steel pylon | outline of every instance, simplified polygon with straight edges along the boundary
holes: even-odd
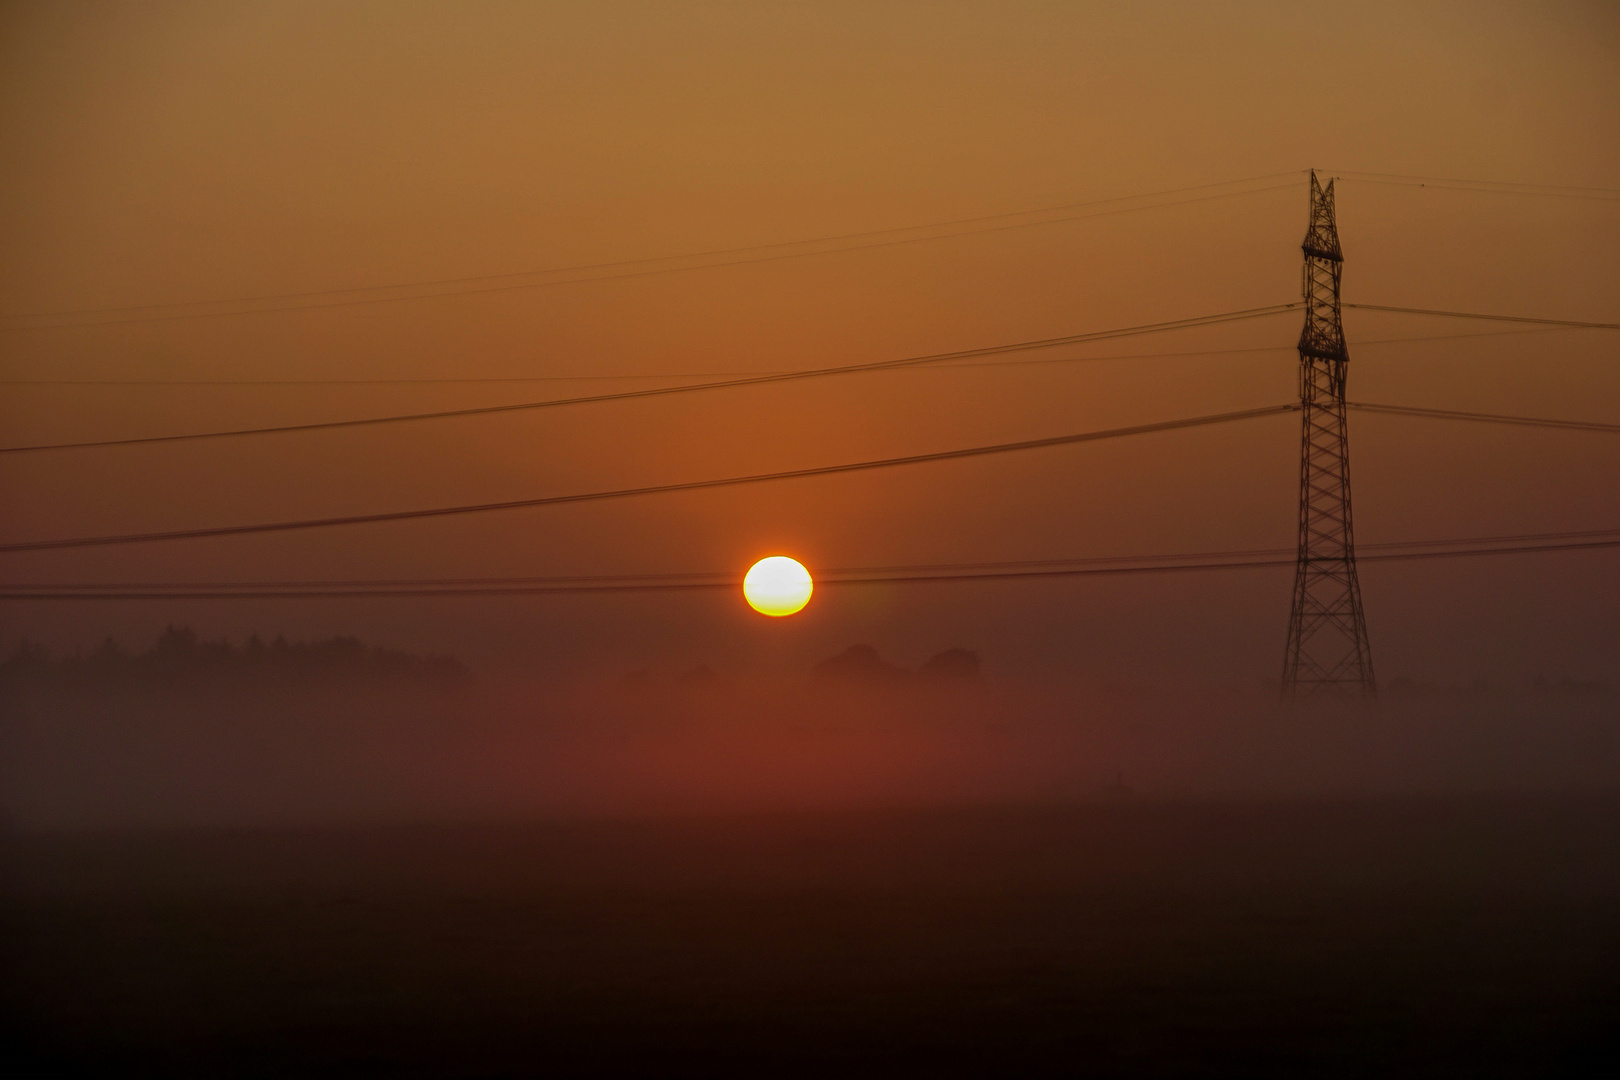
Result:
[[[1345,386],[1348,357],[1341,321],[1340,286],[1343,261],[1335,222],[1333,181],[1322,186],[1313,170],[1310,180],[1310,224],[1303,244],[1305,320],[1299,343],[1302,426],[1298,547],[1292,609],[1282,681],[1283,693],[1288,696],[1330,691],[1348,691],[1371,695],[1376,687],[1355,560],[1346,421]]]

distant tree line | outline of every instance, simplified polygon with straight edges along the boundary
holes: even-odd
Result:
[[[353,683],[387,684],[448,688],[463,686],[471,679],[465,667],[453,657],[424,656],[364,645],[358,638],[341,636],[314,642],[290,642],[282,635],[267,643],[254,633],[240,648],[227,639],[204,641],[188,626],[169,626],[149,651],[131,653],[109,636],[97,649],[53,658],[44,646],[24,640],[0,665],[0,684],[50,686],[65,689],[122,689],[170,687],[180,689],[336,686]]]
[[[813,679],[820,683],[850,682],[876,684],[904,682],[916,678],[938,682],[966,682],[980,679],[980,661],[976,652],[960,648],[952,648],[933,656],[914,673],[883,660],[871,645],[857,643],[841,653],[817,663],[812,673]]]

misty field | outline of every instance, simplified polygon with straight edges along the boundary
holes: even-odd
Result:
[[[1376,701],[1280,702],[1273,687],[1204,685],[1109,686],[1057,678],[1027,681],[908,673],[888,666],[830,677],[726,678],[702,668],[676,677],[470,678],[455,662],[366,649],[353,639],[237,650],[172,629],[152,652],[133,656],[110,650],[52,660],[24,649],[0,666],[0,820],[21,831],[292,826],[1002,805],[1066,805],[1125,799],[1295,799],[1620,792],[1620,697],[1603,684],[1540,684],[1526,688],[1394,686]]]
[[[713,675],[557,685],[468,680],[457,667],[336,643],[136,663],[125,658],[13,662],[0,705],[4,1043],[34,1072],[164,1076],[903,1075],[1610,1075],[1620,1060],[1620,736],[1613,695],[1601,686],[1392,690],[1377,704],[1286,705],[1256,690],[1134,689],[921,678],[733,682]]]
[[[1620,800],[1453,797],[1403,800],[1138,802],[1062,809],[829,812],[489,825],[14,835],[5,840],[4,1008],[12,1057],[30,1069],[164,1076],[895,1075],[1610,1075],[1620,1060]]]

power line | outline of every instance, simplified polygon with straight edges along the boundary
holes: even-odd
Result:
[[[1620,330],[1620,323],[1610,323],[1552,319],[1544,318],[1425,309],[1361,303],[1343,303],[1342,307],[1347,308],[1409,314],[1491,321],[1496,321],[1573,328]]]
[[[661,581],[596,579],[556,580],[550,584],[463,585],[397,588],[346,587],[342,588],[252,590],[218,586],[180,591],[109,590],[25,591],[30,587],[0,586],[0,600],[139,600],[419,598],[718,590],[738,588],[737,575],[700,575],[675,575]],[[966,564],[980,569],[944,573],[930,567],[894,568],[919,571],[818,577],[817,586],[880,584],[935,584],[1063,577],[1112,576],[1294,567],[1297,556],[1284,548],[1264,552],[1231,552],[1179,557],[1149,556],[1111,560],[1116,565],[1050,565],[1054,562]],[[1620,539],[1609,529],[1605,539],[1487,547],[1467,546],[1421,550],[1376,552],[1359,557],[1361,561],[1405,561],[1620,548]],[[1093,563],[1105,560],[1073,560],[1077,563]],[[1258,554],[1272,554],[1271,558],[1252,558]]]
[[[735,584],[741,577],[733,570],[655,574],[535,576],[515,577],[206,582],[79,583],[0,584],[0,589],[61,591],[84,590],[192,590],[205,588],[260,590],[289,588],[308,589],[402,588],[507,586],[588,585]],[[1211,553],[1182,553],[1129,556],[1101,556],[1031,560],[888,565],[855,567],[821,567],[814,570],[818,584],[853,576],[911,573],[943,573],[994,569],[1035,568],[1165,562],[1213,557],[1229,558],[1274,556],[1287,553],[1283,548]]]
[[[1414,175],[1359,172],[1334,172],[1334,177],[1339,180],[1395,186],[1447,189],[1499,194],[1587,199],[1601,201],[1620,201],[1620,189],[1571,186],[1526,184],[1509,182],[1458,179]]]
[[[1620,538],[1620,529],[1607,529],[1525,534],[1511,534],[1471,537],[1365,543],[1358,543],[1358,549],[1377,551],[1413,549],[1487,544],[1492,545],[1526,543],[1542,543],[1558,541]]]
[[[1458,411],[1358,402],[1346,402],[1347,407],[1361,411],[1427,418],[1553,428],[1557,429],[1614,433],[1620,433],[1620,424]]]
[[[1043,439],[767,474],[505,502],[278,523],[19,543],[0,545],[0,553],[258,533],[421,518],[615,498],[833,474],[988,455],[1227,422],[1295,410],[1299,406],[1290,404],[1189,419]],[[1430,418],[1611,433],[1620,433],[1620,424],[1467,412],[1349,401],[1346,406],[1362,411]]]
[[[114,315],[135,317],[0,329],[37,329],[257,313],[271,311],[420,299],[425,297],[528,288],[578,281],[670,272],[931,240],[1076,220],[1098,214],[997,225],[1017,219],[1168,197],[1303,175],[1308,170],[1291,170],[1215,183],[975,217],[951,219],[923,224],[649,258],[574,265],[543,270],[419,280],[358,287],[238,296],[212,300],[70,309],[0,315],[0,320],[69,319]],[[1605,200],[1620,198],[1620,189],[1561,185],[1545,185],[1400,174],[1349,171],[1334,173],[1342,179],[1354,182]],[[1280,184],[1105,211],[1101,214],[1122,213],[1278,190],[1292,185]],[[283,306],[235,311],[180,310],[248,304],[278,304]],[[985,226],[981,228],[886,240],[898,234],[959,227]],[[420,293],[408,296],[359,295],[402,290],[446,290],[461,286],[461,291]],[[846,245],[828,251],[782,251],[824,244]],[[716,260],[693,266],[658,266],[690,260]],[[328,297],[336,302],[295,304],[286,302],[313,301]],[[779,252],[762,258],[727,258],[757,255],[768,252]],[[498,282],[516,283],[487,288],[478,287]],[[550,276],[549,281],[517,281]]]
[[[324,590],[461,588],[618,585],[644,587],[685,585],[734,586],[740,578],[738,570],[652,574],[527,576],[508,577],[175,582],[1,583],[0,590],[51,592],[94,591],[309,590],[311,595]],[[923,575],[995,570],[1085,568],[1217,560],[1262,560],[1296,555],[1294,547],[1137,555],[1067,557],[1040,559],[815,568],[817,584],[835,583],[852,578],[873,578],[884,575]],[[1527,545],[1561,541],[1620,540],[1620,529],[1611,529],[1360,543],[1358,550],[1400,552],[1439,548],[1467,550],[1483,545]]]
[[[320,298],[395,289],[479,284],[552,274],[615,269],[683,259],[755,253],[800,245],[878,238],[909,231],[993,222],[1036,215],[1238,185],[1298,174],[1297,170],[1156,192],[997,214],[789,241],[648,258],[576,265],[542,270],[400,282],[372,286],[231,297],[215,300],[63,310],[5,315],[0,318],[37,318],[126,313],[181,307]],[[1238,195],[1250,192],[1241,191],[1230,194]]]
[[[0,454],[100,448],[293,433],[465,417],[635,399],[710,390],[734,388],[839,375],[872,372],[1155,333],[1221,324],[1281,314],[1297,306],[1291,303],[1048,339],[868,363],[746,376],[703,383],[632,390],[548,400],[406,414],[229,430],[22,446],[0,447]]]
[[[464,378],[276,379],[270,380],[164,379],[76,380],[0,379],[1,386],[95,387],[253,387],[286,386],[478,385],[738,377],[789,373],[786,369],[626,374]],[[949,371],[957,368],[1074,363],[1098,361],[1215,356],[1277,352],[1295,353],[1294,345],[1162,352],[944,363],[907,369],[921,371]],[[1358,351],[1373,346],[1552,333],[1569,328],[1542,327],[1533,329],[1480,331],[1461,333],[1360,340],[1356,341]]]
[[[1293,170],[1234,180],[1122,197],[902,227],[675,255],[490,275],[434,279],[347,288],[242,296],[224,299],[0,314],[0,330],[41,330],[229,316],[407,301],[445,296],[476,295],[595,280],[609,280],[893,246],[1025,228],[1280,190],[1293,185],[1278,184],[1061,217],[1040,216],[1253,183],[1302,174],[1307,170]],[[1615,201],[1620,198],[1620,189],[1538,185],[1391,174],[1346,172],[1335,175],[1353,182]],[[358,295],[426,289],[406,295]],[[10,325],[39,319],[62,319],[68,321]],[[927,236],[896,237],[897,233],[928,232]],[[1037,219],[1012,223],[1016,218]],[[519,282],[520,278],[546,278]]]
[[[0,315],[0,330],[33,330],[138,323],[399,302],[442,296],[482,295],[584,281],[628,278],[902,245],[1038,226],[1235,197],[1283,189],[1293,184],[1280,184],[1109,209],[1062,217],[1039,216],[1252,183],[1299,174],[1293,171],[1158,192],[922,225],[644,259],[579,265],[543,271],[417,281],[378,286],[250,296],[229,299]],[[70,321],[19,326],[2,325],[6,320],[55,319]],[[980,227],[902,237],[896,235],[958,226],[973,225]],[[406,289],[425,290],[401,296],[356,295]],[[236,310],[195,310],[245,304],[270,305]],[[512,279],[538,277],[549,280],[516,282]],[[1014,218],[1038,218],[1030,221],[1010,222]],[[841,245],[815,250],[814,245]],[[123,315],[119,318],[94,318],[105,315]]]
[[[1233,422],[1295,411],[1298,405],[1286,404],[1198,417],[1031,440],[778,472],[567,495],[401,511],[243,525],[0,544],[0,553],[9,553],[256,534],[441,517],[726,487],[838,474],[993,455]]]

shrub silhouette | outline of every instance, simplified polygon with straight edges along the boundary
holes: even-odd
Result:
[[[951,648],[935,655],[919,668],[918,674],[927,678],[973,680],[980,678],[980,662],[976,652],[960,648]]]
[[[891,683],[905,679],[910,674],[906,670],[882,660],[871,645],[857,644],[851,646],[842,653],[819,662],[812,671],[813,678],[819,682]]]
[[[0,666],[0,682],[46,684],[84,690],[125,688],[134,684],[178,688],[225,687],[260,688],[265,686],[386,682],[423,688],[461,686],[470,680],[467,671],[455,658],[418,656],[404,652],[364,646],[356,637],[337,637],[319,642],[289,642],[281,635],[267,646],[255,633],[240,650],[227,640],[205,641],[188,626],[168,626],[149,652],[130,654],[109,636],[95,651],[53,659],[43,646],[24,640]]]

